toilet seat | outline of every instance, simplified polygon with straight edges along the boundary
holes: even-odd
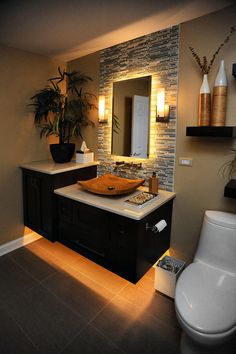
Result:
[[[188,266],[181,275],[177,283],[176,289],[175,300],[176,311],[183,322],[190,327],[194,331],[207,335],[215,335],[233,331],[236,329],[236,308],[235,304],[236,294],[236,277],[230,273],[211,267],[209,265],[199,262],[195,262]]]

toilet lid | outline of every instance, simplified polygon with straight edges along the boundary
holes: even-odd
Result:
[[[175,301],[176,308],[179,314],[185,323],[197,331],[204,333],[222,333],[227,331],[236,325],[236,276],[208,266],[202,263],[196,262],[188,266],[183,272],[178,280],[176,288]]]
[[[217,211],[213,211],[207,210],[205,213],[205,217],[211,222],[218,225],[229,228],[234,229],[236,229],[236,214],[225,212]]]

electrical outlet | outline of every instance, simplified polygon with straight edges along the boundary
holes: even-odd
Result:
[[[193,159],[188,157],[180,157],[179,160],[179,165],[183,166],[192,167]]]

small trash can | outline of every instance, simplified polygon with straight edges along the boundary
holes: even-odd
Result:
[[[155,268],[155,280],[154,285],[155,289],[168,296],[172,298],[176,297],[175,296],[175,290],[176,282],[185,265],[185,262],[174,258],[169,256],[165,256],[165,257],[158,261],[158,262]]]

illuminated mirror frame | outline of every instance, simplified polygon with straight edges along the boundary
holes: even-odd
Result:
[[[146,72],[141,75],[136,74],[125,76],[118,76],[112,81],[110,81],[108,93],[104,96],[101,92],[101,96],[105,97],[105,115],[101,115],[101,122],[100,119],[98,124],[105,125],[101,123],[106,123],[104,129],[107,124],[106,132],[109,128],[110,133],[108,134],[106,133],[106,138],[105,142],[106,146],[110,145],[110,152],[111,160],[120,159],[127,161],[130,161],[132,158],[132,161],[147,161],[152,159],[156,159],[158,153],[157,148],[156,138],[158,134],[158,126],[156,118],[157,91],[161,86],[159,76],[157,73]],[[129,79],[142,77],[145,76],[151,76],[151,91],[150,114],[149,139],[149,159],[144,159],[124,156],[120,156],[112,155],[111,153],[112,121],[112,104],[113,94],[112,89],[114,81],[128,80]]]

